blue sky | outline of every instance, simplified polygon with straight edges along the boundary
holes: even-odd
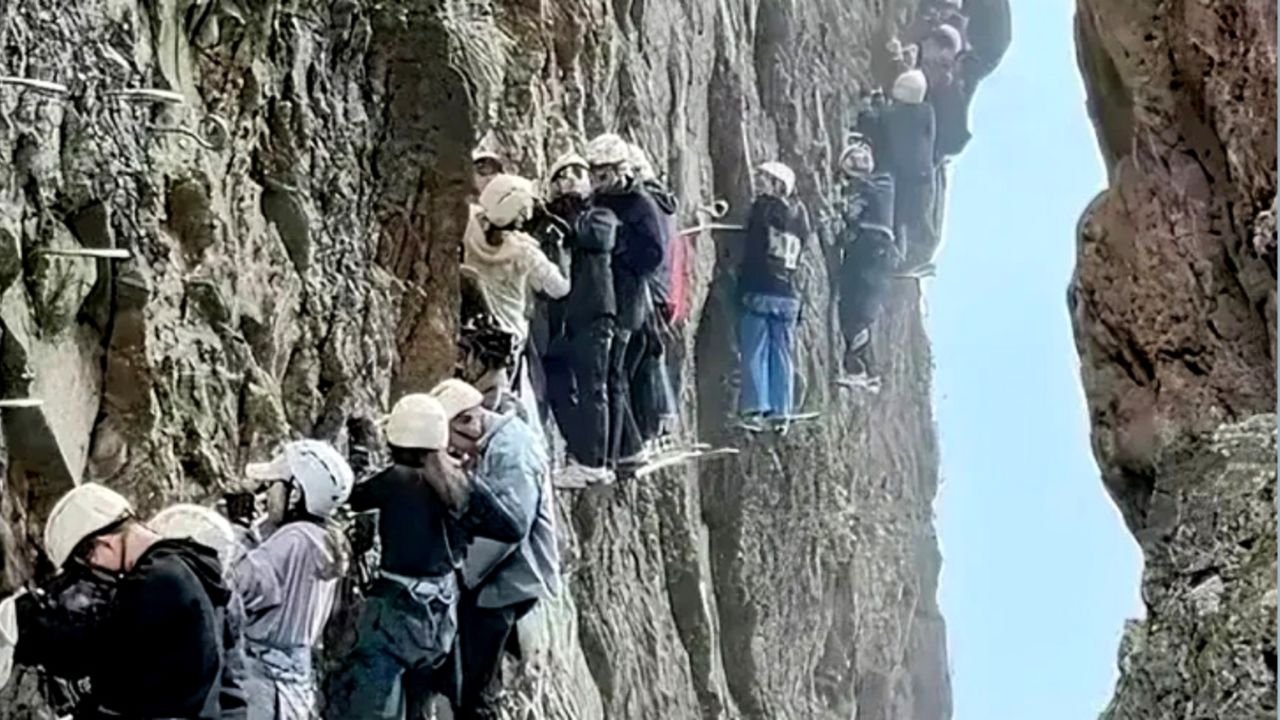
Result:
[[[949,211],[937,278],[928,288],[927,304],[936,365],[936,406],[942,446],[943,487],[936,507],[944,559],[940,601],[947,621],[957,720],[1083,720],[1097,717],[1113,691],[1116,653],[1125,618],[1139,614],[1140,555],[1103,488],[1090,451],[1087,419],[1064,294],[1074,265],[1074,230],[1081,210],[1105,182],[1075,62],[1072,28],[1073,0],[1014,0],[1014,42],[1000,69],[980,88],[972,117],[975,139],[953,166]]]

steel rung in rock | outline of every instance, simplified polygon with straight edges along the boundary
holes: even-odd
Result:
[[[90,248],[68,249],[42,248],[33,251],[32,255],[41,254],[66,257],[82,257],[96,259],[129,260],[133,257],[131,250],[120,248]]]
[[[13,398],[9,399],[0,399],[0,409],[22,409],[39,407],[43,405],[43,400],[36,398]]]
[[[61,84],[53,82],[14,76],[0,76],[0,84],[17,86],[35,91],[48,93],[63,96],[67,95],[69,91],[67,87]]]
[[[185,98],[182,94],[172,91],[153,88],[134,88],[108,91],[106,96],[130,102],[155,102],[177,104],[185,104]]]

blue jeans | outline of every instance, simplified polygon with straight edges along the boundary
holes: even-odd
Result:
[[[790,415],[792,408],[794,352],[793,347],[795,331],[799,313],[799,302],[797,298],[749,293],[743,296],[739,332],[739,341],[742,372],[740,411],[744,413],[762,413],[768,415]]]

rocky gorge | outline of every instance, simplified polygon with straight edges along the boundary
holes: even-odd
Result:
[[[1103,716],[1107,720],[1183,718],[1268,718],[1276,714],[1276,23],[1275,3],[1232,0],[1115,3],[1079,0],[1076,28],[1080,63],[1110,183],[1080,218],[1077,271],[1068,295],[1093,427],[1093,444],[1105,483],[1143,551],[1145,619],[1130,622],[1121,648],[1118,691]]]

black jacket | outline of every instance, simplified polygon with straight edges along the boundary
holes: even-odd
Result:
[[[618,325],[625,330],[634,331],[642,327],[648,316],[652,304],[649,282],[661,268],[668,246],[666,225],[660,210],[652,198],[640,188],[634,188],[620,193],[598,193],[593,196],[593,205],[611,210],[617,218],[619,223],[612,267]]]
[[[938,131],[934,107],[928,102],[913,105],[895,101],[866,111],[859,118],[859,128],[866,134],[873,144],[879,168],[891,172],[898,183],[921,181],[932,177],[935,167],[935,144]]]
[[[586,202],[584,198],[570,195],[562,195],[547,203],[544,211],[529,224],[528,229],[531,235],[537,239],[545,255],[557,265],[566,277],[571,277],[571,257],[577,220],[585,208]],[[566,312],[569,305],[568,298],[552,299],[539,295],[536,299],[530,325],[530,342],[539,356],[546,357],[554,341],[563,333]]]
[[[618,228],[617,217],[607,209],[598,206],[580,214],[573,237],[571,272],[571,288],[567,300],[565,320],[567,332],[571,335],[599,318],[616,316],[617,308],[612,266]]]
[[[99,671],[100,657],[99,648],[114,613],[117,590],[125,585],[112,583],[78,567],[73,566],[42,586],[40,591],[19,597],[17,607],[20,641],[15,653],[16,663],[41,667],[58,679],[75,682]],[[247,716],[246,673],[242,634],[244,619],[243,605],[238,596],[231,591],[227,596],[222,632],[223,660],[219,696],[220,720],[242,720]],[[203,586],[209,578],[204,566],[207,560],[206,548],[188,546],[186,550],[164,547],[153,548],[162,555],[192,551],[192,556],[186,559],[197,570],[196,575]],[[206,584],[211,600],[222,597],[221,583]]]
[[[673,237],[671,231],[677,208],[677,202],[675,196],[656,180],[646,180],[641,186],[648,193],[662,214],[660,221],[665,225],[663,261],[651,280],[650,285],[654,303],[659,306],[666,306],[670,304],[672,280],[672,244],[678,239]]]
[[[809,238],[810,230],[808,215],[804,205],[797,201],[792,203],[772,195],[760,195],[753,203],[746,231],[746,242],[739,279],[739,295],[750,293],[788,297],[796,297],[795,270],[782,267],[769,257],[770,231],[788,232],[800,238],[802,251]]]
[[[381,543],[381,569],[407,577],[436,577],[454,572],[456,552],[465,547],[465,537],[459,535],[445,504],[422,476],[419,469],[393,464],[373,477],[356,484],[350,497],[350,506],[357,512],[379,510],[378,532]]]
[[[76,718],[180,718],[192,720],[220,720],[225,612],[232,593],[224,583],[219,559],[212,549],[187,540],[160,540],[149,548],[119,583],[110,611],[94,646],[94,666],[91,676],[92,694],[76,713]]]

